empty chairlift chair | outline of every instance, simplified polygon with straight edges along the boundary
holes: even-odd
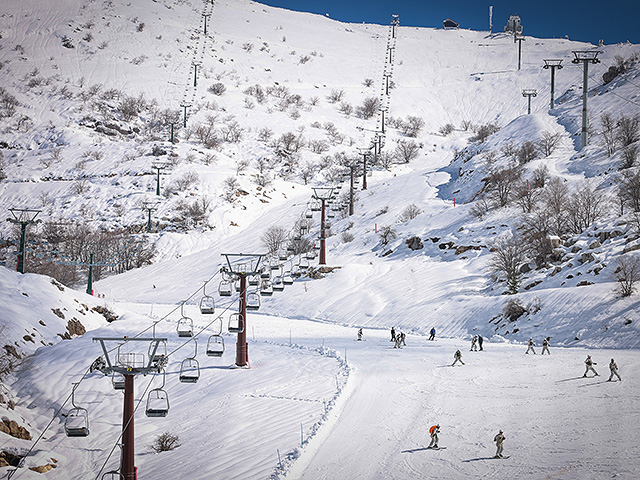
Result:
[[[256,274],[257,275],[252,275],[248,277],[248,282],[249,286],[258,286],[260,281],[260,276]]]
[[[205,315],[209,315],[214,314],[215,310],[215,305],[214,298],[206,294],[206,282],[203,288],[203,296],[200,300],[200,304],[199,305],[201,314]]]
[[[153,366],[157,367],[162,364],[164,369],[165,358],[168,360],[167,353],[167,345],[165,341],[158,343],[157,348],[154,353],[154,341],[150,344],[148,353],[151,360]],[[153,329],[153,336],[155,339],[155,323]]]
[[[210,336],[208,340],[207,345],[206,352],[207,356],[215,357],[219,357],[223,356],[224,350],[224,340],[222,336],[218,334]]]
[[[284,285],[291,285],[295,282],[294,281],[292,274],[290,270],[286,270],[288,271],[285,271],[282,277],[282,281]]]
[[[77,383],[73,386],[71,399],[72,407],[67,414],[64,426],[66,435],[69,437],[85,437],[89,435],[89,423],[88,412],[85,408],[79,407],[75,404],[74,394],[78,385]]]
[[[164,390],[165,382],[165,375],[163,371],[163,379],[161,387],[153,389],[149,391],[145,413],[149,417],[166,417],[169,411],[169,400],[168,393]]]
[[[218,291],[220,296],[225,297],[231,296],[233,291],[233,285],[231,281],[223,279],[220,283],[219,286]]]
[[[254,292],[248,292],[247,295],[247,302],[246,309],[248,310],[255,311],[259,309],[260,307],[260,296],[258,292],[256,291],[252,291]]]
[[[278,270],[282,267],[281,266],[279,259],[276,257],[271,257],[269,260],[269,266],[271,270]]]
[[[185,383],[196,383],[200,376],[200,372],[199,363],[196,358],[197,354],[197,339],[194,338],[195,348],[194,355],[183,360],[180,367],[179,378],[180,382]]]
[[[231,333],[239,333],[244,331],[244,319],[240,313],[232,313],[229,318],[228,331]]]
[[[283,291],[285,286],[282,276],[279,275],[273,278],[273,290],[276,291]]]
[[[187,317],[182,317],[179,321],[177,327],[177,333],[179,337],[193,337],[193,322],[191,318]]]
[[[106,472],[102,475],[101,480],[123,480],[125,479],[124,475],[117,471],[108,471],[110,472]]]
[[[299,265],[300,269],[308,269],[310,265],[309,263],[309,259],[305,256],[304,256],[300,258],[300,262]]]
[[[261,284],[260,293],[260,295],[265,296],[271,296],[273,293],[273,286],[271,281],[267,280],[263,280]]]
[[[113,372],[112,375],[112,384],[114,389],[117,390],[124,390],[125,388],[125,376],[119,373]]]

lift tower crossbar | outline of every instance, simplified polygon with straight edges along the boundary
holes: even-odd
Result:
[[[588,146],[588,119],[587,110],[588,88],[588,67],[589,63],[595,64],[600,63],[600,60],[596,57],[602,52],[594,50],[587,51],[573,51],[574,58],[571,63],[578,64],[583,63],[583,96],[582,119],[581,148]]]

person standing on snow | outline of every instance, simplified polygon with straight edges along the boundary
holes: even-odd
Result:
[[[536,353],[534,349],[534,343],[532,339],[533,338],[530,338],[528,344],[528,348],[526,352],[524,353],[528,354],[530,352],[528,351],[533,351],[534,356]]]
[[[455,366],[458,361],[463,365],[465,365],[465,364],[462,360],[462,355],[460,350],[456,350],[455,354],[454,355],[454,362],[451,366]]]
[[[498,434],[494,437],[494,442],[496,443],[497,449],[496,454],[494,458],[503,458],[502,451],[503,453],[503,443],[505,439],[505,437],[502,430],[500,430]]]
[[[395,339],[394,348],[401,348],[402,338],[402,332],[400,331],[398,331],[395,336]]]
[[[396,340],[396,336],[395,329],[393,326],[391,329],[391,340],[389,341],[395,342]]]
[[[543,348],[542,349],[542,355],[544,355],[545,351],[550,355],[549,346],[550,344],[549,339],[550,341],[550,337],[546,337],[543,341],[542,344]]]
[[[482,351],[483,351],[483,337],[480,335],[478,335],[478,340],[479,350]]]
[[[357,340],[360,341],[362,340],[363,332],[362,328],[359,328],[357,335]]]
[[[438,425],[433,425],[429,430],[431,437],[431,441],[428,447],[426,448],[432,449],[430,448],[438,449],[438,443],[439,439],[438,437],[438,433],[440,433],[440,426]]]
[[[585,361],[586,369],[584,374],[583,377],[587,377],[587,373],[591,371],[593,372],[595,376],[599,376],[598,374],[593,367],[593,365],[597,365],[597,363],[593,362],[589,354],[587,357]]]
[[[618,368],[613,358],[612,358],[610,363],[609,365],[610,371],[611,373],[609,378],[608,381],[612,381],[614,375],[619,379],[617,380],[621,381],[621,377],[618,373]]]
[[[406,339],[406,334],[403,332],[401,332],[400,335],[400,343],[404,346],[406,346],[405,337]]]
[[[472,339],[470,351],[477,351],[477,336],[474,336]]]
[[[435,340],[435,336],[436,332],[435,328],[432,328],[430,332],[430,335],[429,340],[431,341]]]

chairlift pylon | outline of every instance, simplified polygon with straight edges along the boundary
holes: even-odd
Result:
[[[185,383],[196,383],[200,376],[200,372],[199,363],[196,357],[197,355],[197,338],[193,338],[195,346],[194,354],[192,357],[188,357],[182,361],[179,374],[179,378],[180,382]]]
[[[69,437],[85,437],[89,435],[89,423],[88,412],[85,408],[79,407],[75,404],[75,391],[79,384],[80,383],[73,383],[71,398],[72,407],[67,414],[64,426],[66,435]]]

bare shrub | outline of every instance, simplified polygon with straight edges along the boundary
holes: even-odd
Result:
[[[419,207],[414,204],[411,204],[406,207],[402,211],[398,218],[399,222],[404,223],[409,221],[415,218],[420,215],[422,211]]]
[[[520,147],[517,152],[517,159],[521,166],[535,159],[537,155],[537,147],[533,142],[526,140]]]
[[[532,173],[532,177],[531,181],[532,185],[531,184],[532,188],[543,188],[548,180],[549,178],[549,170],[546,164],[542,164],[535,169]]]
[[[637,172],[632,174],[630,173],[625,176],[618,188],[618,195],[624,206],[628,206],[633,212],[640,212],[640,173]]]
[[[341,233],[341,239],[342,243],[348,243],[352,242],[355,238],[355,237],[351,232],[345,231]]]
[[[151,447],[156,453],[158,453],[166,451],[170,451],[180,446],[179,437],[168,432],[165,432],[156,437]]]
[[[473,204],[469,211],[470,214],[476,218],[481,219],[490,211],[490,204],[485,197],[481,197]]]
[[[174,188],[176,191],[183,192],[185,191],[199,181],[199,176],[195,171],[190,171],[184,173],[181,177],[177,178],[174,182]]]
[[[224,94],[226,90],[226,86],[222,83],[218,82],[213,84],[208,87],[207,91],[215,95],[220,96]]]
[[[529,213],[535,208],[537,201],[540,196],[539,190],[532,189],[525,183],[517,183],[516,187],[515,187],[513,196],[515,201],[522,209],[524,213]]]
[[[237,121],[234,120],[227,124],[222,127],[220,132],[222,137],[223,141],[233,143],[237,143],[241,140],[243,136],[244,130]]]
[[[11,95],[4,87],[0,86],[0,119],[6,117],[12,117],[15,113],[19,103],[15,96]]]
[[[309,142],[309,146],[314,153],[321,154],[325,152],[330,148],[328,143],[326,141],[320,140],[312,140]]]
[[[612,114],[608,112],[604,112],[600,117],[602,141],[609,156],[614,155],[616,148],[616,123]]]
[[[636,115],[629,117],[622,115],[618,120],[616,124],[616,139],[621,148],[624,148],[640,140],[640,116]]]
[[[343,98],[345,93],[343,89],[333,89],[329,95],[328,94],[327,100],[331,103],[336,103],[342,101]]]
[[[509,204],[512,192],[521,177],[521,170],[517,168],[507,168],[493,172],[486,178],[486,187],[491,197],[499,207],[503,207]]]
[[[417,158],[420,149],[418,145],[415,141],[411,140],[400,139],[398,142],[394,151],[396,158],[403,163],[408,163],[413,159]]]
[[[447,136],[452,133],[455,129],[454,125],[450,123],[448,123],[439,128],[439,133],[444,136]]]
[[[631,295],[635,292],[637,283],[640,278],[640,259],[636,256],[626,254],[617,258],[615,263],[616,269],[614,272],[614,277],[618,283],[616,291],[621,297],[627,297]]]
[[[574,233],[580,233],[608,214],[609,210],[609,204],[605,196],[604,192],[595,188],[592,183],[586,181],[573,192],[572,192],[567,203],[567,209],[568,229]]]
[[[640,148],[637,143],[628,145],[622,149],[621,156],[622,160],[620,164],[620,169],[627,169],[633,167],[640,153]]]
[[[476,127],[475,131],[475,135],[469,139],[473,142],[483,143],[487,140],[489,136],[499,131],[500,130],[500,126],[494,123],[488,123]]]
[[[381,226],[378,232],[378,235],[381,241],[381,244],[384,246],[388,245],[389,243],[397,237],[397,232],[390,226]]]
[[[425,124],[424,120],[422,118],[414,116],[408,116],[406,121],[399,121],[398,127],[402,133],[406,136],[414,138],[418,136]]]
[[[557,147],[562,137],[560,133],[556,133],[545,131],[542,135],[540,139],[537,143],[537,147],[544,156],[550,156]]]
[[[368,119],[373,117],[377,112],[380,106],[380,100],[376,97],[368,97],[364,99],[364,100],[362,105],[356,108],[356,116],[364,119]]]
[[[81,177],[74,181],[72,185],[72,189],[73,193],[77,195],[81,195],[89,191],[89,186],[90,186],[89,182],[87,178]]]
[[[249,42],[245,42],[242,46],[241,48],[247,52],[248,53],[250,53],[251,52],[253,48],[253,44]]]
[[[339,108],[340,112],[347,116],[351,115],[352,112],[353,114],[353,108],[351,104],[347,102],[344,101],[340,103],[340,107]]]

